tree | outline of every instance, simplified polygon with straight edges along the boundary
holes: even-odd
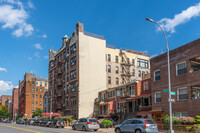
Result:
[[[42,116],[42,111],[43,113],[42,109],[36,109],[33,113],[32,117],[34,118],[35,116],[40,117]]]
[[[11,112],[7,110],[7,106],[4,105],[0,105],[0,118],[7,118],[11,116]]]

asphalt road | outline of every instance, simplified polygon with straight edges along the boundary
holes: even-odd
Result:
[[[75,131],[71,129],[67,129],[55,128],[42,127],[34,126],[20,125],[11,123],[11,124],[4,123],[0,123],[0,133],[83,133],[83,131]],[[99,132],[87,131],[90,133],[101,133]]]

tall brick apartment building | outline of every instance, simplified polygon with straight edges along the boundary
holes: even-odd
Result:
[[[14,88],[12,92],[12,118],[14,122],[15,120],[15,114],[18,113],[19,99],[19,89],[18,88]]]
[[[107,47],[106,42],[103,36],[98,35],[84,31],[83,24],[78,22],[76,25],[76,29],[73,33],[71,39],[67,36],[63,36],[63,43],[61,48],[57,52],[52,49],[49,50],[49,111],[61,113],[61,115],[72,115],[76,118],[92,116],[94,109],[94,99],[98,96],[98,92],[106,89],[112,87],[128,83],[133,80],[141,78],[142,73],[149,73],[149,57],[143,53],[130,50],[123,50]]]
[[[26,118],[31,118],[32,114],[33,111],[39,108],[43,110],[43,97],[48,88],[48,79],[44,78],[36,78],[35,74],[29,73],[25,73],[23,81],[19,81],[19,113],[20,117],[26,116]]]
[[[12,101],[12,96],[10,95],[2,95],[0,98],[0,105],[7,105],[5,103],[7,100]]]
[[[200,114],[200,107],[199,109],[200,101],[200,39],[196,40],[175,49],[170,51],[170,56],[171,78],[171,85],[172,91],[177,94],[171,96],[176,100],[172,105],[172,111],[174,116],[191,116],[193,117]],[[158,56],[151,59],[151,76],[152,82],[151,80],[152,88],[152,111],[154,115],[154,118],[157,122],[161,121],[161,117],[164,115],[169,114],[168,92],[162,92],[168,88],[168,82],[167,61],[167,57],[166,53],[163,54]]]

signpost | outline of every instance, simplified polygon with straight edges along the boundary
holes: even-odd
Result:
[[[173,98],[169,99],[168,98],[168,102],[175,102],[175,99],[171,99]]]
[[[176,92],[171,92],[171,95],[176,95]]]
[[[164,89],[163,92],[169,92],[169,89]]]

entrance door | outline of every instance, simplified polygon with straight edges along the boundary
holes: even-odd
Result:
[[[129,101],[129,113],[133,112],[133,101]]]

